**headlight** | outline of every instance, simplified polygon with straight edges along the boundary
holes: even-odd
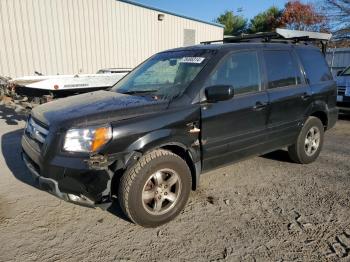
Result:
[[[65,151],[78,152],[95,152],[111,140],[112,136],[112,130],[111,126],[101,126],[99,127],[95,127],[76,129],[69,129],[66,134],[63,148]]]

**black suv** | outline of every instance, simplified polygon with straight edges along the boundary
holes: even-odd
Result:
[[[89,206],[98,206],[106,208],[116,199],[127,216],[134,222],[146,227],[154,227],[169,221],[179,214],[187,202],[191,189],[195,190],[198,186],[201,173],[252,156],[261,155],[287,146],[292,161],[303,164],[312,163],[319,155],[323,144],[324,132],[335,125],[338,113],[336,106],[336,87],[323,55],[317,48],[301,44],[279,43],[240,43],[235,44],[203,45],[175,49],[159,53],[147,60],[126,76],[109,91],[99,91],[57,100],[37,107],[31,113],[22,139],[23,159],[31,172],[38,180],[40,187],[67,201]]]

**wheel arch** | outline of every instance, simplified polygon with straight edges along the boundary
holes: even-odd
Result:
[[[198,186],[199,182],[199,178],[200,170],[197,163],[197,167],[193,159],[193,157],[190,151],[184,147],[176,144],[165,144],[158,148],[168,150],[182,158],[185,161],[189,168],[191,172],[192,182],[192,190],[196,190]]]
[[[327,113],[326,113],[323,111],[317,111],[313,112],[310,116],[312,116],[316,117],[321,120],[322,123],[324,127],[324,130],[327,130],[328,124],[328,118]]]
[[[328,110],[328,105],[323,101],[315,101],[315,102],[311,104],[307,111],[306,116],[306,118],[311,116],[316,117],[321,121],[324,127],[324,130],[327,130],[329,123],[328,114],[329,108]]]
[[[159,149],[165,149],[181,157],[186,163],[191,171],[192,183],[192,190],[196,190],[199,183],[199,176],[201,171],[200,150],[200,146],[194,147],[190,146],[196,141],[191,137],[185,137],[179,134],[178,135],[168,129],[165,129],[150,133],[145,136],[140,138],[130,145],[124,158],[123,161],[117,161],[114,168],[113,167],[115,173],[112,179],[112,185],[114,184],[113,188],[119,183],[118,181],[123,173],[139,159],[148,152]]]

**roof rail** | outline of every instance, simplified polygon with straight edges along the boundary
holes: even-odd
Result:
[[[221,40],[207,41],[201,42],[201,44],[224,43],[229,43],[250,42],[268,42],[291,43],[305,43],[310,42],[320,41],[322,48],[322,52],[325,53],[326,51],[327,42],[332,38],[332,34],[304,31],[292,30],[277,28],[275,32],[269,32],[263,33],[265,32],[254,34],[243,34],[239,36],[225,37]]]

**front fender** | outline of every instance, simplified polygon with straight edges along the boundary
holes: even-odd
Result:
[[[199,185],[199,178],[201,171],[201,153],[198,134],[194,135],[189,133],[187,135],[183,134],[176,134],[176,131],[169,129],[160,130],[154,131],[145,135],[137,140],[128,147],[128,152],[134,152],[130,154],[129,157],[125,163],[125,168],[126,168],[134,163],[145,153],[154,149],[168,147],[166,148],[173,147],[181,148],[183,152],[185,152],[185,160],[189,166],[191,170],[193,183],[192,187],[194,191]]]
[[[191,149],[192,144],[194,144],[198,138],[198,136],[192,136],[185,134],[176,134],[176,131],[169,129],[163,129],[161,130],[157,130],[149,133],[141,137],[135,141],[128,147],[127,151],[135,151],[146,152],[152,149],[162,147],[166,145],[175,145],[180,147],[185,150]]]
[[[187,162],[190,159],[196,170],[200,172],[201,162],[201,155],[199,138],[200,106],[195,104],[169,109],[149,115],[117,122],[112,124],[113,130],[113,139],[103,150],[102,155],[106,155],[113,163],[111,167],[114,171],[125,169],[134,164],[142,155],[151,150],[159,148],[166,148],[185,157]]]

